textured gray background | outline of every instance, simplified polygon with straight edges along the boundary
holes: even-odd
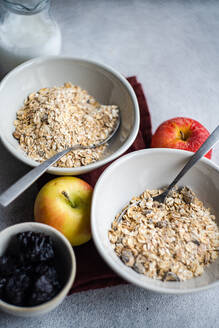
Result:
[[[61,28],[63,37],[63,54],[97,60],[110,65],[117,69],[126,76],[136,74],[142,83],[147,96],[152,118],[153,130],[164,120],[177,116],[187,116],[198,120],[212,131],[219,121],[219,1],[190,1],[102,0],[66,0],[60,1],[54,0],[52,10]],[[128,285],[80,293],[67,297],[63,303],[54,311],[40,318],[32,319],[25,319],[13,317],[0,313],[0,328],[26,327],[30,328],[109,327],[179,327],[186,328],[219,327],[219,288],[191,295],[175,296],[159,295]],[[0,208],[0,229],[17,222],[29,220],[32,216],[32,206],[36,193],[36,186],[32,187],[10,206],[6,209]],[[29,169],[12,157],[0,143],[0,192],[4,189]],[[214,151],[213,160],[219,165],[219,144]]]

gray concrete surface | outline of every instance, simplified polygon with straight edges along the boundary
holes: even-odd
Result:
[[[63,37],[63,54],[97,60],[112,66],[127,76],[136,74],[142,83],[147,96],[152,118],[153,130],[164,120],[178,116],[185,116],[197,119],[211,131],[219,122],[219,1],[204,1],[199,0],[185,1],[107,0],[66,0],[60,1],[54,0],[52,10],[61,28]],[[7,328],[65,328],[76,327],[80,328],[105,327],[148,327],[213,328],[219,326],[219,288],[195,294],[180,296],[159,295],[128,285],[80,293],[70,296],[54,311],[40,318],[26,319],[12,317],[0,312],[0,328]],[[0,229],[17,222],[29,220],[33,214],[32,206],[36,193],[36,186],[32,187],[6,209],[0,208]],[[0,192],[29,169],[12,157],[0,143]],[[214,149],[213,160],[219,165],[219,144]]]

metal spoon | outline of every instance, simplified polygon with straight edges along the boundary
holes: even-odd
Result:
[[[52,165],[55,163],[62,157],[69,152],[74,150],[89,149],[93,149],[102,145],[106,143],[114,136],[118,129],[120,125],[121,120],[120,115],[119,115],[114,128],[111,133],[110,133],[106,139],[102,140],[96,144],[93,144],[89,146],[77,145],[68,148],[56,154],[33,169],[21,178],[15,183],[0,195],[0,204],[6,207],[8,205],[12,202],[29,187]]]
[[[198,151],[193,154],[190,158],[189,160],[173,181],[160,195],[153,197],[153,201],[156,201],[162,203],[164,202],[167,195],[178,182],[195,164],[198,160],[202,157],[216,144],[219,139],[219,124],[217,127],[206,140],[198,150]],[[140,200],[136,202],[131,204],[124,209],[121,213],[117,219],[117,222],[120,222],[123,216],[130,207],[138,205],[141,201],[142,200]]]

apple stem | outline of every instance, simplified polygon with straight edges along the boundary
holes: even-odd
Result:
[[[181,137],[184,142],[186,139],[184,134],[183,131],[180,130]]]
[[[66,191],[63,191],[61,192],[66,199],[69,205],[73,208],[75,208],[76,207],[74,203],[70,200],[69,196]]]

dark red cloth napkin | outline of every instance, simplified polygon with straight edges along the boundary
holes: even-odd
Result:
[[[77,265],[77,272],[75,281],[70,291],[70,295],[72,293],[93,289],[101,288],[118,285],[126,282],[115,274],[105,263],[97,252],[92,240],[81,246],[74,247]],[[127,78],[127,79],[132,86],[136,94],[138,100],[140,112],[140,128],[137,136],[133,144],[126,152],[127,153],[138,150],[148,148],[150,147],[152,133],[151,128],[151,120],[146,98],[143,91],[142,86],[137,80],[135,76]],[[94,187],[95,184],[101,174],[110,163],[89,173],[79,176]],[[44,175],[39,181],[40,188],[46,181],[51,180],[52,176],[50,175]]]
[[[140,112],[140,126],[138,134],[134,142],[130,148],[123,155],[133,151],[134,151],[151,147],[150,146],[152,133],[151,128],[151,120],[146,98],[143,91],[142,86],[137,80],[138,79],[134,76],[132,77],[128,77],[127,79],[132,86],[134,90],[138,100]],[[106,167],[110,165],[112,162],[109,163],[87,174],[81,175],[81,178],[88,182],[90,184],[94,187],[99,177]]]

